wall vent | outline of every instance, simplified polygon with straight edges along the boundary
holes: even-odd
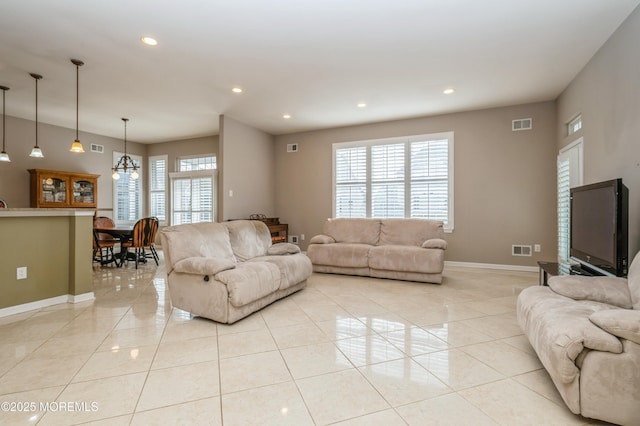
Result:
[[[104,145],[97,144],[93,144],[93,143],[89,146],[91,146],[91,152],[103,154],[101,153],[104,153]]]
[[[512,120],[512,131],[531,130],[532,128],[532,118],[526,118],[522,119]]]
[[[294,144],[287,144],[287,152],[297,152],[298,150],[298,144],[296,143],[292,143]]]
[[[512,245],[512,256],[531,256],[532,254],[532,246],[530,245]]]

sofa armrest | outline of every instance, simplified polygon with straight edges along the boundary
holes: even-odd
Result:
[[[319,234],[311,238],[310,243],[311,244],[325,244],[336,243],[335,239],[327,235]]]
[[[589,316],[589,320],[602,329],[618,337],[632,341],[637,344],[640,344],[640,311],[635,310],[617,309],[609,309],[595,312]]]
[[[199,275],[213,275],[226,270],[235,268],[235,263],[229,259],[202,257],[191,257],[178,261],[174,266],[174,271],[181,273],[185,273]]]
[[[570,275],[556,276],[549,279],[548,284],[551,289],[556,293],[570,298],[576,300],[586,300],[604,303],[630,310],[633,306],[630,293],[626,279],[615,277],[590,277]]]
[[[273,245],[267,249],[267,255],[283,255],[301,253],[300,247],[294,244],[288,243],[278,243]]]
[[[422,245],[423,248],[428,248],[441,249],[446,250],[447,246],[447,242],[445,240],[438,238],[433,238],[425,241]]]

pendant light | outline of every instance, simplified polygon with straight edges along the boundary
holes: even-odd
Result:
[[[36,88],[35,95],[36,93],[35,102],[35,131],[36,129],[35,137],[36,135],[35,141],[35,145],[30,154],[31,157],[38,158],[43,158],[43,154],[38,144],[38,80],[43,78],[41,75],[33,73],[29,73],[35,80],[35,90]]]
[[[71,61],[76,67],[76,138],[71,146],[70,151],[76,153],[83,153],[85,152],[81,143],[79,140],[79,122],[78,118],[79,114],[79,67],[85,64],[81,61],[76,59],[71,59]]]
[[[5,86],[0,86],[0,88],[3,92],[3,105],[2,120],[3,124],[2,139],[2,151],[0,154],[0,162],[9,162],[11,161],[9,156],[6,152],[5,147],[5,138],[6,122],[5,117],[6,119],[5,108],[5,95],[7,90],[10,88]]]
[[[131,178],[135,180],[139,178],[138,169],[138,165],[127,154],[127,138],[126,134],[127,122],[130,120],[127,118],[120,119],[124,122],[124,154],[119,160],[113,169],[112,179],[116,180],[120,179],[120,169],[123,173],[127,173],[128,169],[132,169]]]

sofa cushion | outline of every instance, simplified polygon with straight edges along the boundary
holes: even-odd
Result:
[[[271,235],[267,227],[262,221],[250,220],[236,220],[223,223],[228,228],[230,244],[234,254],[238,261],[245,261],[257,256],[262,256],[266,254],[267,250],[271,245]]]
[[[606,331],[614,335],[634,342],[640,345],[640,311],[635,310],[613,309],[594,312],[589,316],[590,321]]]
[[[374,245],[378,243],[380,232],[380,219],[358,218],[333,218],[326,221],[323,225],[323,234],[327,235],[335,239],[336,242],[343,243],[354,243]]]
[[[168,272],[172,269],[177,262],[183,259],[194,257],[205,257],[225,259],[235,262],[236,259],[231,248],[229,234],[226,227],[222,224],[210,222],[178,225],[163,228],[161,234],[163,241],[163,246]]]
[[[193,257],[180,260],[173,266],[176,272],[193,274],[208,275],[214,275],[222,271],[235,268],[235,262],[228,259],[213,258],[207,257]]]
[[[445,250],[447,247],[447,243],[444,239],[436,238],[431,238],[433,239],[429,239],[423,243],[421,247],[425,248],[429,248],[440,249]]]
[[[554,276],[548,280],[548,286],[556,293],[568,297],[575,300],[589,300],[608,304],[626,309],[630,309],[632,306],[627,280],[623,278],[598,276],[592,277],[569,275],[563,276]]]
[[[238,264],[236,268],[223,271],[215,275],[215,279],[225,284],[229,293],[229,302],[236,307],[240,307],[266,296],[276,291],[280,286],[280,271],[277,265],[267,262],[243,262]]]
[[[341,267],[349,267],[353,268],[360,267],[368,267],[368,257],[371,246],[366,244],[344,243],[337,243],[333,244],[320,244],[310,245],[307,250],[307,254],[314,265],[327,265]]]
[[[609,305],[588,301],[577,301],[555,293],[549,287],[535,286],[524,289],[517,298],[517,317],[520,325],[544,366],[550,372],[551,376],[563,383],[571,383],[577,376],[579,371],[575,361],[585,348],[614,353],[621,353],[622,347],[620,340],[592,323],[589,318],[593,313],[602,310],[610,309]]]
[[[436,221],[425,219],[419,219],[415,218],[407,219],[394,218],[390,219],[383,219],[381,222],[379,245],[410,245],[420,247],[427,240],[433,238],[444,239],[443,224],[441,221]]]
[[[294,244],[288,243],[278,243],[273,245],[267,249],[267,255],[278,255],[295,254],[301,252],[300,247]]]
[[[310,244],[325,244],[336,243],[335,239],[327,235],[321,234],[312,237],[310,241]]]
[[[301,253],[296,254],[286,255],[272,255],[257,257],[250,260],[249,262],[268,262],[277,266],[280,272],[280,284],[279,289],[282,290],[286,289],[306,280],[312,273],[312,265],[308,257]],[[278,245],[277,243],[274,247]]]
[[[444,252],[439,249],[428,249],[419,247],[396,245],[383,245],[372,247],[369,253],[369,267],[373,269],[398,271],[403,272],[414,272],[434,274],[435,273],[441,273],[443,269]]]

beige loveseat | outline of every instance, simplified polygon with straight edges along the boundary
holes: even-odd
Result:
[[[326,221],[323,225],[323,234],[314,236],[310,241],[307,251],[315,272],[357,275],[403,280],[436,283],[441,283],[444,264],[444,251],[447,245],[445,241],[442,222],[423,219],[383,219],[361,218],[334,218]]]
[[[640,255],[637,255],[629,269],[628,279],[612,277],[556,276],[548,281],[549,287],[529,287],[522,291],[517,300],[517,320],[571,412],[587,417],[625,425],[640,424]]]
[[[296,245],[285,243],[272,245],[270,232],[262,221],[239,220],[222,223],[203,223],[179,225],[164,228],[161,232],[161,239],[167,270],[167,282],[173,306],[222,323],[232,323],[283,297],[302,289],[312,272],[312,264]]]

